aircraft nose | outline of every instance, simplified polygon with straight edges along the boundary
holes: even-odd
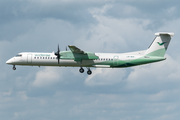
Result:
[[[13,63],[13,59],[12,58],[8,60],[7,59],[6,64],[12,64]]]

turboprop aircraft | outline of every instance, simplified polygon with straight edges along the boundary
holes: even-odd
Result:
[[[87,70],[87,74],[91,76],[92,72],[90,69],[91,67],[100,68],[121,68],[134,66],[151,63],[161,61],[166,59],[164,56],[170,42],[171,38],[174,34],[175,33],[160,32],[159,33],[155,33],[155,38],[147,50],[133,52],[125,53],[97,53],[87,52],[82,50],[75,46],[70,45],[68,46],[70,50],[68,51],[60,51],[59,46],[58,44],[58,48],[57,52],[48,53],[32,52],[23,52],[8,60],[6,63],[7,64],[13,65],[13,70],[17,70],[16,69],[15,65],[30,66],[55,66],[76,67],[80,67],[79,72],[83,74],[84,70],[83,67],[85,67],[89,70]]]

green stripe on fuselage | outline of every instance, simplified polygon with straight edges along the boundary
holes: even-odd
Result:
[[[129,61],[128,59],[128,61],[124,61],[120,60],[118,61],[118,65],[114,66],[113,65],[110,67],[128,67],[140,65],[151,63],[156,62],[157,62],[167,59],[163,57],[158,57],[150,56],[152,57],[143,56],[143,57]]]

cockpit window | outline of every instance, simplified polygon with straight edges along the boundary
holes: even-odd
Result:
[[[22,54],[18,54],[18,55],[15,56],[17,57],[22,57]]]

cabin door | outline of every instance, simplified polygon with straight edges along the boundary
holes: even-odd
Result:
[[[32,63],[32,54],[28,54],[27,57],[27,61],[28,63]]]

